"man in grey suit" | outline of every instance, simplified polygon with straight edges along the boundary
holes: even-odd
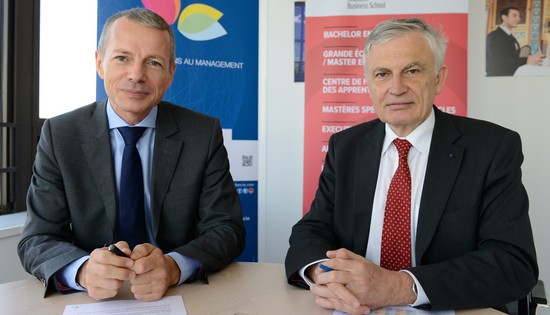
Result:
[[[175,70],[175,40],[171,27],[158,15],[146,9],[133,9],[115,14],[105,23],[96,54],[96,68],[105,85],[108,98],[46,121],[42,129],[27,200],[27,218],[18,247],[19,256],[26,270],[43,281],[46,287],[65,292],[85,289],[95,300],[115,297],[124,282],[129,281],[135,298],[146,301],[161,299],[169,287],[199,278],[221,269],[239,255],[244,248],[245,234],[240,204],[229,170],[229,164],[218,120],[162,101],[163,95],[172,82]],[[146,127],[137,145],[143,167],[146,240],[131,249],[126,239],[119,239],[119,227],[127,223],[119,220],[119,189],[124,141],[117,127]],[[114,255],[104,245],[113,243],[128,257]]]
[[[523,159],[519,134],[488,122],[443,113],[433,106],[435,96],[442,91],[447,72],[444,60],[447,39],[420,19],[398,19],[382,22],[370,33],[365,46],[365,74],[370,96],[379,118],[353,127],[332,136],[318,188],[310,210],[293,228],[286,260],[286,270],[289,283],[311,289],[318,304],[327,308],[342,310],[352,314],[364,314],[381,307],[396,305],[408,305],[439,310],[490,307],[504,308],[505,304],[525,296],[537,282],[538,268],[528,212],[528,198],[521,180],[521,164]],[[380,266],[384,256],[398,251],[384,251],[386,230],[386,214],[390,212],[388,190],[394,183],[393,174],[402,163],[408,163],[410,185],[407,192],[403,187],[401,194],[410,196],[408,204],[404,201],[403,228],[405,237],[396,240],[394,246],[409,238],[399,251],[403,253],[403,267],[393,269]],[[397,142],[408,141],[412,146],[403,159],[398,159]]]

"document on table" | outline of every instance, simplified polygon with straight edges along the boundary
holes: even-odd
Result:
[[[388,307],[381,309],[371,311],[370,315],[455,315],[455,311],[443,311],[435,312],[422,310],[411,307],[405,306],[400,306],[396,307]],[[334,311],[332,315],[346,315],[347,313],[339,311]]]
[[[164,315],[187,315],[187,313],[181,296],[167,296],[160,300],[151,302],[144,302],[136,300],[124,300],[101,302],[86,304],[66,305],[63,315],[87,315],[100,314],[121,315],[126,314],[143,315],[147,314]]]

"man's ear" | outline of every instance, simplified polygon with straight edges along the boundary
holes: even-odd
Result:
[[[445,81],[448,73],[448,69],[446,65],[444,64],[442,65],[441,65],[439,70],[437,74],[436,75],[436,90],[435,88],[436,94],[439,94],[442,90],[444,86]]]
[[[98,51],[96,51],[95,54],[96,66],[96,70],[99,76],[103,79],[104,79],[103,65],[103,61],[101,56],[100,55]]]

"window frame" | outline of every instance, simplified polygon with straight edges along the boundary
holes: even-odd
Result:
[[[26,211],[26,195],[32,174],[32,166],[36,152],[36,146],[43,120],[38,119],[38,83],[39,25],[40,0],[1,0],[4,13],[1,17],[5,32],[4,46],[2,50],[4,55],[3,61],[4,81],[2,88],[2,97],[0,122],[9,127],[3,127],[0,134],[2,166],[10,172],[3,172],[1,186],[0,214],[5,214]]]

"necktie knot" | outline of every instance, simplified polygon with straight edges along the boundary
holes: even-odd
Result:
[[[404,139],[400,139],[396,138],[393,142],[395,146],[398,151],[399,157],[400,159],[407,158],[409,151],[412,145],[408,140]]]
[[[147,128],[145,127],[119,127],[118,129],[122,136],[126,145],[135,145],[141,137]]]

